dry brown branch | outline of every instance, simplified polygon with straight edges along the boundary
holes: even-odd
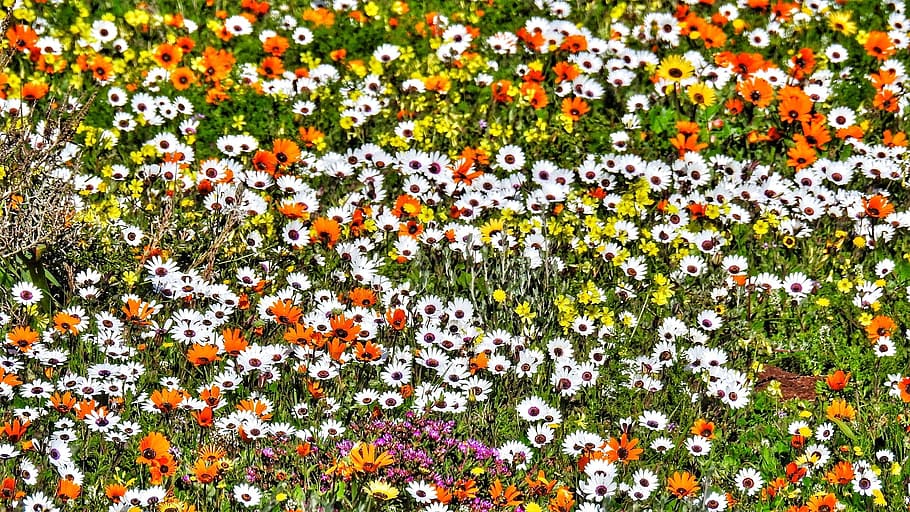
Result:
[[[73,239],[78,231],[73,221],[75,202],[72,176],[78,169],[76,158],[64,163],[61,154],[69,143],[98,93],[94,92],[73,102],[68,98],[49,102],[51,106],[45,114],[25,103],[17,116],[11,116],[0,136],[0,245],[0,258],[5,259],[65,239]],[[70,112],[58,105],[75,105]]]

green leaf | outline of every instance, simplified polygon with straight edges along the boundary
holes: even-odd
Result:
[[[836,424],[851,441],[855,444],[858,442],[858,438],[852,430],[846,423],[841,420],[837,418],[829,418],[832,422]]]

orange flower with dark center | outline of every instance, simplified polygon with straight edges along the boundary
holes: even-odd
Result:
[[[794,462],[790,462],[785,468],[787,479],[790,483],[797,483],[806,476],[808,472],[806,468],[798,465]]]
[[[678,150],[679,158],[682,159],[687,152],[698,152],[709,145],[706,143],[700,143],[698,140],[698,135],[693,135],[687,136],[679,132],[674,138],[670,140],[671,145]]]
[[[807,167],[817,160],[816,150],[807,144],[798,142],[795,146],[789,149],[787,153],[788,158],[787,165],[799,170]]]
[[[6,35],[11,47],[12,47],[19,51],[28,51],[35,47],[38,40],[38,34],[29,25],[15,25],[15,26],[7,30]]]
[[[542,71],[534,70],[530,70],[521,77],[523,82],[532,82],[539,85],[543,83],[545,79],[545,77]]]
[[[699,32],[700,33],[700,37],[705,44],[706,48],[719,48],[724,46],[727,38],[722,28],[716,26],[712,24],[705,23]]]
[[[512,101],[512,97],[507,93],[511,87],[511,82],[507,80],[498,80],[490,84],[493,102],[494,101],[498,103],[509,103]]]
[[[548,512],[569,512],[573,507],[575,503],[572,490],[565,486],[561,486],[556,492],[556,494],[549,500],[547,508]]]
[[[151,478],[151,483],[154,485],[160,485],[164,478],[170,477],[175,475],[177,471],[177,465],[172,455],[168,453],[160,457],[154,461],[150,468]]]
[[[376,446],[371,443],[360,443],[350,451],[351,461],[355,472],[374,473],[384,467],[391,465],[395,462],[394,458],[386,452],[378,453]]]
[[[279,166],[284,168],[297,163],[301,155],[301,152],[297,144],[290,140],[284,139],[276,139],[273,143],[272,153],[274,154]]]
[[[257,16],[261,16],[267,14],[270,8],[270,4],[266,1],[246,0],[241,0],[241,6],[242,8],[249,11]]]
[[[28,101],[35,101],[45,96],[49,89],[49,85],[41,83],[30,82],[23,85],[21,92],[22,99]]]
[[[903,402],[910,402],[910,377],[902,379],[898,386],[900,393],[901,398]]]
[[[136,461],[137,463],[151,465],[158,458],[168,453],[170,447],[170,443],[162,434],[155,432],[151,432],[140,441],[139,449],[140,455]]]
[[[456,481],[452,489],[453,496],[460,501],[465,501],[472,500],[477,497],[479,490],[474,479],[461,479]]]
[[[365,362],[371,362],[378,361],[382,356],[383,352],[380,346],[370,341],[364,342],[354,343],[355,357],[358,361]]]
[[[590,110],[588,104],[581,98],[574,97],[572,98],[566,98],[562,101],[561,108],[564,115],[565,115],[574,121],[578,121],[582,116]]]
[[[852,421],[855,417],[856,413],[854,408],[843,399],[835,399],[826,409],[827,418],[832,419],[847,420]]]
[[[119,503],[121,498],[125,495],[128,489],[122,484],[113,483],[106,486],[105,489],[105,495],[114,503]]]
[[[700,130],[700,126],[696,123],[691,121],[684,121],[677,121],[675,124],[676,130],[681,134],[688,136],[695,135],[699,134]]]
[[[320,348],[324,343],[324,339],[310,326],[306,326],[302,324],[295,324],[288,328],[284,335],[285,341],[297,345],[304,346],[308,346],[312,348]]]
[[[187,358],[190,363],[197,367],[207,365],[220,359],[217,354],[219,348],[215,345],[206,345],[194,343],[187,353]]]
[[[398,308],[390,311],[386,314],[386,321],[393,329],[398,330],[402,330],[406,327],[407,323],[407,315],[403,309]]]
[[[171,73],[170,80],[175,89],[180,91],[185,90],[195,83],[196,79],[195,73],[189,68],[184,66],[176,69]]]
[[[497,477],[491,485],[489,490],[490,498],[496,508],[506,507],[516,507],[522,503],[521,497],[521,493],[515,485],[510,485],[506,488],[504,488],[501,482]]]
[[[163,67],[170,70],[177,66],[183,55],[183,51],[179,46],[169,43],[162,43],[157,48],[153,56],[156,62]]]
[[[829,388],[833,391],[840,391],[844,389],[848,383],[852,374],[846,373],[842,370],[838,370],[833,373],[827,376],[826,381]]]
[[[7,438],[9,442],[16,443],[24,437],[26,431],[30,425],[29,421],[22,421],[17,418],[6,423],[3,428],[2,432]]]
[[[868,199],[862,197],[862,204],[866,215],[873,218],[884,218],[895,212],[894,204],[890,203],[887,197],[878,194]]]
[[[794,139],[798,141],[802,140],[808,145],[818,149],[824,149],[824,147],[831,139],[830,134],[822,122],[817,123],[813,122],[811,123],[802,123],[803,134],[795,134]]]
[[[179,390],[173,389],[161,389],[153,392],[150,397],[155,408],[164,413],[169,413],[177,409],[185,396]]]
[[[848,461],[841,461],[832,468],[831,470],[826,473],[825,478],[829,483],[837,485],[846,485],[850,484],[854,477],[854,470],[852,464]]]
[[[885,60],[891,57],[896,51],[892,41],[886,32],[878,31],[870,31],[864,47],[868,55],[880,60]]]
[[[276,35],[266,39],[263,44],[264,51],[275,57],[281,57],[289,47],[288,39],[278,35]]]
[[[542,87],[532,82],[524,82],[520,89],[520,93],[523,98],[527,99],[529,103],[534,109],[538,109],[546,107],[548,103],[546,93]]]
[[[416,239],[423,233],[423,225],[416,221],[412,220],[405,223],[401,223],[399,226],[399,230],[398,232],[399,236],[403,236],[410,237]]]
[[[81,493],[81,486],[67,479],[60,479],[58,483],[57,493],[56,494],[58,498],[65,502],[69,500],[75,500]]]
[[[131,299],[127,299],[127,303],[121,309],[125,316],[125,320],[130,323],[140,325],[146,325],[148,322],[148,318],[154,313],[154,309],[150,304],[137,299]]]
[[[208,463],[202,459],[197,459],[197,460],[193,467],[193,472],[197,481],[203,484],[210,484],[214,482],[218,476],[219,470],[219,464],[215,463]]]
[[[68,390],[62,396],[59,392],[55,392],[50,398],[51,406],[58,412],[62,414],[68,413],[76,405],[77,401]]]
[[[788,86],[781,90],[780,95],[781,101],[779,109],[779,113],[781,120],[787,123],[802,122],[808,122],[811,118],[810,114],[813,107],[811,99],[799,88]]]
[[[259,400],[243,400],[235,407],[239,411],[243,411],[250,412],[257,416],[260,419],[267,421],[272,418],[272,414],[269,413],[270,408],[268,404]]]
[[[177,39],[175,43],[182,50],[184,54],[190,53],[194,48],[196,43],[192,38],[184,36]]]
[[[262,75],[267,78],[273,79],[281,76],[284,71],[283,63],[280,58],[273,56],[269,56],[264,58],[257,70]]]
[[[28,352],[33,344],[38,341],[39,334],[30,327],[28,326],[20,326],[15,328],[7,334],[7,343],[17,348],[22,352]]]
[[[699,418],[693,425],[690,431],[693,435],[699,436],[709,440],[713,440],[715,436],[715,426],[713,422],[707,422],[706,420]]]
[[[888,112],[896,112],[899,110],[898,99],[890,89],[884,89],[878,92],[877,92],[873,99],[873,106],[880,110]]]
[[[629,440],[626,434],[622,434],[619,439],[611,438],[607,443],[607,449],[606,454],[608,462],[614,462],[619,461],[625,464],[638,459],[643,450],[642,448],[636,448],[640,440],[634,439]]]
[[[563,61],[554,65],[553,70],[556,75],[556,83],[560,83],[566,81],[571,81],[578,77],[580,73],[579,69],[575,64]]]
[[[16,482],[15,478],[11,477],[7,477],[3,479],[2,484],[0,484],[0,500],[6,501],[7,500],[12,500],[16,495]]]
[[[897,326],[893,319],[887,316],[879,315],[874,317],[870,323],[865,328],[867,335],[870,341],[875,341],[880,337],[890,337]]]
[[[213,81],[219,81],[227,77],[235,62],[233,54],[224,50],[217,50],[211,47],[209,47],[204,50],[201,64],[205,77]]]
[[[739,53],[727,58],[723,58],[719,64],[725,64],[731,67],[733,71],[741,76],[745,79],[750,75],[763,68],[765,64],[762,54],[756,53]]]
[[[256,170],[265,172],[269,174],[274,175],[278,162],[277,158],[272,152],[264,150],[260,150],[255,153],[252,161],[253,166]]]
[[[221,400],[221,395],[220,388],[215,385],[211,386],[211,387],[203,389],[200,393],[199,399],[203,401],[208,407],[214,407],[218,406]]]
[[[353,304],[365,307],[372,307],[376,302],[376,297],[374,292],[370,289],[360,287],[353,290],[349,293],[349,298]]]
[[[78,334],[78,327],[81,321],[81,319],[75,316],[62,312],[58,312],[54,317],[54,325],[55,329],[62,334],[69,333],[74,335]]]
[[[223,345],[224,351],[229,355],[236,356],[248,348],[248,342],[244,337],[241,330],[236,328],[234,329],[225,329],[222,331]],[[274,306],[271,310],[274,311]]]
[[[765,79],[754,77],[749,80],[737,83],[736,88],[737,92],[748,102],[760,108],[765,108],[774,100],[774,91],[770,84]]]
[[[801,48],[797,54],[790,58],[791,71],[791,75],[800,80],[812,72],[816,64],[814,53],[810,48]]]
[[[407,194],[400,194],[396,200],[395,206],[392,210],[392,214],[399,218],[405,217],[418,216],[421,211],[421,204],[419,200]]]
[[[886,146],[891,147],[907,147],[908,141],[905,132],[898,132],[894,133],[890,130],[885,130],[883,133],[883,142]]]
[[[279,324],[286,325],[292,325],[298,323],[300,317],[303,313],[301,309],[295,306],[289,299],[286,299],[281,301],[277,301],[274,305],[270,307],[268,311],[276,320]]]
[[[360,334],[360,328],[353,319],[350,319],[342,315],[332,316],[330,322],[331,335],[336,338],[349,342],[353,341]]]
[[[809,512],[834,512],[837,508],[837,500],[834,494],[829,493],[823,496],[811,496],[807,504],[807,508]]]
[[[95,55],[89,63],[90,68],[95,79],[101,82],[105,82],[111,79],[112,77],[111,73],[113,69],[113,63],[107,58],[100,55]]]
[[[588,46],[585,36],[580,34],[570,35],[564,39],[559,48],[562,50],[572,53],[578,53],[587,50]]]
[[[314,220],[312,226],[311,241],[325,244],[327,247],[332,248],[339,239],[341,234],[340,225],[337,220],[321,217]]]
[[[686,471],[682,472],[676,472],[668,479],[667,490],[678,499],[687,498],[696,495],[700,489],[696,479],[691,473]]]
[[[307,148],[312,147],[325,137],[324,133],[314,127],[299,127],[298,130],[301,139]]]

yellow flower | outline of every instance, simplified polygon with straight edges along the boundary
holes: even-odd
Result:
[[[828,18],[829,27],[833,30],[842,33],[847,36],[850,36],[856,33],[857,28],[856,23],[851,20],[851,12],[847,11],[832,11]]]
[[[541,506],[535,503],[530,503],[525,506],[525,511],[528,512],[542,512],[542,509],[543,510]]]
[[[706,108],[715,104],[717,98],[716,93],[713,88],[703,83],[697,83],[687,87],[686,92],[689,99],[695,104],[702,108]]]
[[[781,397],[782,395],[781,386],[780,382],[776,380],[772,380],[766,389],[767,393],[772,396]]]
[[[846,278],[842,278],[842,279],[838,281],[837,286],[838,290],[842,293],[846,293],[850,292],[853,288],[853,284],[850,280]]]
[[[494,300],[498,303],[502,303],[506,300],[507,296],[505,291],[501,289],[497,289],[493,292],[492,296]]]
[[[537,313],[532,312],[530,304],[526,301],[517,306],[514,311],[521,319],[521,320],[530,322],[537,317]]]
[[[866,244],[865,238],[861,236],[857,236],[852,239],[854,245],[858,248],[863,248]]]
[[[658,66],[657,73],[659,77],[670,82],[679,82],[693,76],[694,72],[694,66],[684,57],[680,55],[670,55],[662,60]]]
[[[122,277],[124,282],[127,286],[131,286],[138,282],[140,278],[138,272],[129,271],[124,272]]]
[[[381,501],[386,501],[394,499],[399,495],[398,489],[384,482],[377,480],[375,480],[369,483],[367,490],[372,497]]]
[[[503,219],[498,218],[496,219],[491,219],[480,227],[481,237],[481,241],[485,243],[490,243],[493,234],[505,231]]]
[[[887,506],[887,501],[884,497],[883,492],[879,489],[875,489],[873,492],[873,504],[877,506]]]

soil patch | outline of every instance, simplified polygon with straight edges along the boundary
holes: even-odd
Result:
[[[756,390],[763,390],[774,380],[779,381],[782,398],[786,400],[795,398],[812,401],[816,398],[815,384],[823,377],[817,376],[809,376],[792,373],[781,368],[771,365],[766,365],[763,370],[758,376],[758,381],[756,385]]]

